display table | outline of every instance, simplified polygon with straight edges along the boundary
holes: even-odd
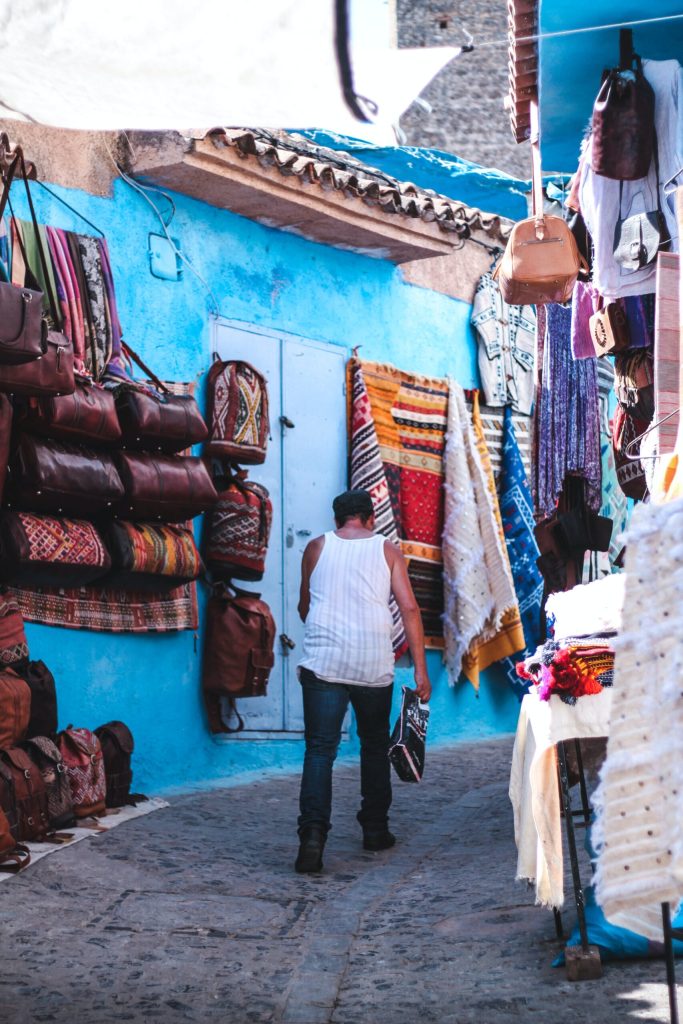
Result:
[[[579,697],[575,705],[568,705],[554,694],[549,701],[541,701],[534,691],[523,697],[513,752],[509,792],[514,814],[515,837],[518,853],[516,878],[535,883],[537,903],[559,911],[564,902],[564,876],[562,834],[561,795],[558,783],[558,762],[564,778],[565,803],[569,806],[570,815],[565,815],[569,840],[574,849],[573,825],[564,754],[564,743],[569,740],[607,737],[608,733],[611,702],[611,689],[604,689],[601,693]],[[580,900],[574,876],[577,905]]]

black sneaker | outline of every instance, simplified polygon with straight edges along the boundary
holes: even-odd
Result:
[[[322,855],[326,839],[326,834],[324,828],[317,826],[310,826],[303,829],[300,835],[300,843],[298,855],[295,864],[295,872],[300,873],[312,873],[319,872],[323,866]]]
[[[396,837],[387,829],[380,832],[364,832],[363,843],[364,850],[375,851],[379,851],[388,849],[394,846],[396,842]]]

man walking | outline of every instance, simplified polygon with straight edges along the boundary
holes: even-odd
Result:
[[[361,809],[357,816],[363,830],[363,848],[375,851],[391,848],[396,840],[388,828],[388,814],[392,797],[388,754],[394,662],[390,602],[392,593],[399,605],[415,670],[416,691],[423,701],[430,700],[431,686],[427,671],[422,623],[403,555],[396,546],[374,531],[374,512],[370,494],[364,490],[350,490],[334,498],[333,507],[336,529],[309,542],[303,556],[299,613],[305,624],[304,654],[298,669],[303,692],[306,747],[300,795],[299,837],[300,846],[295,868],[300,873],[319,871],[331,816],[333,765],[341,737],[342,724],[350,702],[355,712],[361,747]]]

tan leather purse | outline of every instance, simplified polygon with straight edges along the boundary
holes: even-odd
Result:
[[[587,262],[579,252],[574,236],[562,217],[543,215],[543,202],[541,164],[536,111],[535,116],[536,126],[532,125],[532,205],[534,216],[518,222],[513,228],[503,257],[494,275],[498,282],[504,301],[510,305],[566,303],[571,297],[579,272],[588,270]]]
[[[623,303],[613,300],[594,313],[589,319],[589,329],[596,355],[601,356],[623,351],[630,347],[630,335],[627,317]]]

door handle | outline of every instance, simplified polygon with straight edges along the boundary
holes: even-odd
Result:
[[[296,531],[297,535],[303,537],[311,536],[311,530],[307,529],[299,529],[297,530]]]
[[[293,429],[295,426],[294,422],[288,417],[283,415],[278,418],[282,426],[291,429]]]
[[[283,649],[283,654],[287,655],[291,651],[295,649],[296,645],[294,641],[286,634],[282,633],[279,638]]]

